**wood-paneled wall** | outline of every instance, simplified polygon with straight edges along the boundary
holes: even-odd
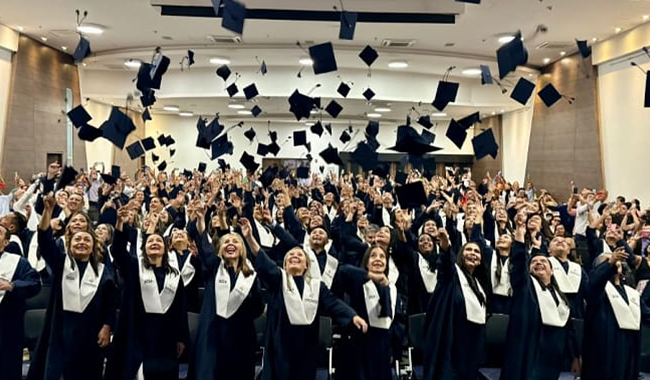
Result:
[[[489,155],[479,160],[475,160],[472,166],[472,179],[478,183],[486,176],[486,172],[489,171],[492,177],[495,178],[498,172],[502,171],[502,152],[500,149],[495,160]],[[482,120],[482,123],[474,125],[474,136],[481,134],[485,129],[492,128],[493,132],[498,145],[502,147],[502,119],[500,115],[496,115]],[[471,133],[468,133],[468,140],[473,137]]]

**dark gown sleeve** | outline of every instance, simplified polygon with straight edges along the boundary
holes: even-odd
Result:
[[[257,255],[252,262],[261,282],[270,290],[277,291],[281,286],[281,277],[282,273],[274,261],[270,259],[264,250],[260,249]]]
[[[48,226],[48,230],[44,230],[38,229],[37,234],[37,238],[40,250],[41,255],[46,262],[48,266],[54,270],[59,270],[63,264],[63,262],[65,255],[57,245],[55,239],[54,239],[52,230]]]
[[[328,316],[335,320],[340,326],[347,326],[351,323],[354,316],[356,316],[356,312],[348,305],[331,293],[322,281],[320,285],[319,304],[318,310],[319,314]]]
[[[214,246],[208,241],[207,232],[200,234],[196,228],[196,222],[194,220],[188,224],[188,232],[190,236],[196,243],[203,271],[207,273],[215,271],[220,264],[220,259],[215,250]]]
[[[617,269],[616,265],[611,265],[607,260],[591,269],[589,276],[588,290],[586,294],[586,299],[587,303],[593,302],[594,304],[598,303],[601,295],[604,291],[605,286],[611,277],[616,273]]]
[[[279,238],[282,243],[289,247],[293,247],[301,245],[303,243],[297,241],[294,236],[285,229],[280,225],[276,224],[271,230],[275,236]]]
[[[12,280],[14,287],[12,291],[11,290],[12,297],[23,299],[31,298],[40,292],[41,286],[40,275],[36,271],[25,259],[21,259]]]

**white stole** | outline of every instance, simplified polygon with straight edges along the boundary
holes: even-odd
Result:
[[[266,227],[254,219],[254,222],[256,226],[258,233],[260,241],[261,242],[259,242],[262,247],[266,247],[270,248],[274,246],[275,240],[275,238],[271,231],[267,230]]]
[[[285,307],[291,325],[308,325],[312,324],[316,316],[318,308],[320,287],[321,280],[313,279],[310,282],[305,279],[304,290],[301,298],[299,290],[292,276],[288,275],[283,269],[280,269],[282,278],[282,289]]]
[[[179,284],[180,276],[174,273],[170,273],[166,274],[164,282],[163,290],[159,292],[155,275],[152,268],[145,268],[142,258],[138,259],[139,267],[139,275],[142,301],[146,312],[154,314],[164,314],[168,311],[172,304]]]
[[[382,206],[382,221],[384,226],[391,227],[392,229],[392,226],[390,222],[390,213],[386,208]]]
[[[64,261],[63,273],[61,281],[62,291],[62,300],[63,310],[78,313],[83,313],[94,297],[98,289],[104,269],[103,263],[98,263],[98,274],[95,273],[90,263],[88,263],[80,284],[79,282],[80,272],[79,266],[76,262],[73,269],[72,266],[73,260],[67,254]]]
[[[20,253],[25,254],[22,243],[19,237],[11,233],[9,241],[17,244],[20,250]]]
[[[612,253],[611,249],[604,239],[600,241],[602,242],[601,243],[603,248],[602,249],[602,253],[604,254],[608,254]]]
[[[191,282],[195,274],[196,270],[191,263],[191,257],[188,257],[183,265],[183,268],[180,268],[180,263],[178,257],[178,253],[172,250],[169,255],[169,262],[170,266],[179,271],[181,278],[183,281],[184,286],[188,286]],[[189,252],[187,256],[192,256]]]
[[[391,312],[392,312],[390,317],[379,317],[380,309],[379,303],[380,299],[376,286],[372,280],[368,280],[363,286],[364,296],[366,308],[368,315],[368,321],[370,326],[381,329],[389,329],[394,318],[396,310],[397,290],[394,284],[389,284],[390,292]]]
[[[539,282],[535,277],[531,276],[531,281],[533,284],[536,294],[541,318],[544,325],[558,327],[564,327],[566,324],[570,315],[570,307],[562,299],[558,294],[559,303],[557,306],[550,290],[543,290]]]
[[[547,257],[551,263],[553,271],[553,275],[557,281],[559,289],[566,294],[573,294],[578,293],[581,281],[582,273],[580,265],[572,262],[568,262],[569,266],[568,273],[564,271],[564,269],[560,261],[556,258],[552,256]]]
[[[611,306],[620,329],[640,331],[641,316],[640,307],[640,294],[634,289],[624,284],[624,290],[630,303],[625,301],[612,283],[608,281],[605,287],[605,292]]]
[[[334,277],[338,268],[339,263],[337,259],[331,255],[325,250],[322,254],[326,255],[326,262],[325,267],[323,272],[321,273],[316,253],[307,245],[304,249],[310,261],[310,274],[313,279],[319,279],[324,282],[326,286],[329,290],[331,288]]]
[[[398,279],[400,274],[396,264],[395,263],[392,256],[389,256],[388,261],[389,269],[388,278],[389,282],[394,284],[396,283]]]
[[[336,207],[332,206],[323,205],[323,208],[326,215],[329,219],[330,223],[333,222],[337,214],[337,210],[338,211]]]
[[[35,232],[32,237],[29,247],[28,254],[28,260],[30,264],[37,272],[41,272],[42,270],[46,268],[46,264],[45,260],[41,257],[39,259],[38,255],[39,243],[38,245],[37,233]]]
[[[427,293],[433,293],[437,284],[437,271],[432,271],[428,262],[422,255],[423,254],[418,253],[418,265],[420,273],[421,278],[425,286]]]
[[[13,281],[12,280],[20,260],[21,255],[5,252],[0,255],[0,279],[9,282]],[[6,293],[3,289],[0,293],[0,305]]]
[[[215,288],[216,314],[223,318],[228,319],[236,313],[247,297],[253,285],[257,274],[255,272],[247,277],[240,272],[237,276],[234,288],[230,291],[230,277],[222,259],[215,277]]]
[[[509,258],[506,259],[501,268],[501,279],[498,283],[496,276],[497,266],[497,262],[500,258],[497,251],[495,250],[492,255],[490,270],[490,275],[492,286],[493,293],[499,295],[508,297],[512,295],[512,289],[510,281]]]
[[[484,325],[486,318],[486,309],[485,304],[481,304],[477,296],[471,288],[469,284],[469,281],[459,266],[455,264],[457,275],[461,285],[461,289],[464,300],[467,317],[467,320],[474,323]],[[477,282],[477,287],[485,299],[485,294],[479,282]]]

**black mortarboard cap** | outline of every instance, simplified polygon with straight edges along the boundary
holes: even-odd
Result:
[[[256,135],[256,134],[255,130],[251,127],[251,128],[244,132],[244,135],[248,140],[252,142]]]
[[[553,85],[550,83],[537,93],[537,94],[547,107],[551,107],[553,105],[562,98],[562,96]]]
[[[111,175],[116,178],[120,178],[122,174],[121,173],[121,167],[117,165],[112,165],[111,168]]]
[[[422,165],[424,161],[424,156],[413,155],[411,154],[409,155],[407,155],[407,161],[411,163],[414,168],[420,168]]]
[[[262,110],[259,106],[255,105],[251,110],[251,112],[254,117],[258,117],[262,112]]]
[[[335,164],[341,166],[345,165],[344,164],[339,155],[338,149],[329,144],[327,149],[323,150],[319,154],[327,164]]]
[[[457,123],[467,129],[471,127],[473,124],[478,123],[476,122],[481,123],[480,115],[481,114],[477,111],[461,119],[457,120]]]
[[[154,163],[158,161],[160,158],[159,156],[154,153],[152,153],[152,160]]]
[[[220,77],[225,81],[229,78],[231,74],[231,70],[230,69],[227,65],[222,65],[216,70],[216,74]]]
[[[123,149],[128,135],[136,128],[131,119],[126,115],[120,111],[117,107],[113,107],[109,119],[101,125],[102,136],[110,141],[121,149]]]
[[[428,129],[432,128],[433,126],[429,115],[421,115],[416,122],[425,128]]]
[[[331,123],[328,123],[324,124],[325,131],[326,130],[327,130],[331,137],[332,133],[332,127]]]
[[[456,120],[452,119],[450,123],[446,132],[446,136],[460,149],[461,149],[464,143],[467,136],[467,132],[465,128],[459,124]]]
[[[450,102],[455,102],[459,87],[459,83],[444,81],[439,81],[435,97],[432,103],[433,106],[440,111],[443,111]]]
[[[485,65],[480,65],[481,75],[481,84],[483,85],[487,84],[491,84],[494,82],[493,81],[491,73],[489,66]]]
[[[302,146],[306,144],[307,143],[306,136],[306,132],[303,130],[293,131],[293,145],[296,146]]]
[[[378,159],[378,154],[370,147],[366,143],[362,142],[357,145],[357,147],[351,156],[352,160],[360,165],[363,169],[367,171],[375,169],[377,165]]]
[[[428,178],[432,177],[436,172],[436,168],[437,164],[436,163],[436,159],[433,157],[428,157],[422,162],[425,176]]]
[[[80,41],[77,45],[73,54],[74,63],[80,63],[84,59],[92,54],[89,41],[85,37],[80,37]]]
[[[170,157],[173,157],[175,154],[176,150],[174,149],[170,149]]]
[[[142,117],[143,122],[149,121],[153,119],[152,118],[148,108],[144,108],[146,109],[143,112],[141,117]]]
[[[259,163],[256,163],[253,156],[245,152],[244,151],[240,159],[240,163],[251,173],[255,171],[259,167]]]
[[[263,60],[261,64],[260,71],[263,75],[267,74],[268,70],[268,68],[266,62]]]
[[[305,166],[300,166],[302,167],[298,167],[296,171],[296,177],[299,178],[306,179],[304,178],[309,178],[309,167]]]
[[[456,0],[456,2],[468,3],[473,4],[480,4],[481,2],[481,0]]]
[[[140,97],[140,100],[143,107],[149,107],[155,104],[156,101],[155,92],[153,89],[145,89]]]
[[[218,163],[221,169],[225,169],[227,166],[226,161],[222,159],[218,159]]]
[[[528,60],[528,54],[521,39],[521,32],[517,32],[513,40],[500,47],[497,51],[497,59],[500,79],[504,78],[511,72],[515,71],[517,66],[526,64]]]
[[[88,123],[92,118],[87,112],[82,105],[78,105],[66,114],[74,126],[78,128]]]
[[[644,107],[649,109],[650,105],[650,71],[647,71],[646,74],[645,90],[644,103]]]
[[[222,27],[233,32],[241,35],[243,32],[244,24],[246,16],[246,9],[244,5],[234,0],[224,0],[223,4]]]
[[[324,172],[325,167],[324,165],[320,165],[319,167],[319,171],[321,172],[322,175]]]
[[[56,187],[56,190],[60,190],[73,183],[77,177],[78,173],[73,167],[69,166],[65,166],[60,176],[58,183]]]
[[[243,89],[244,94],[247,100],[250,100],[256,97],[259,93],[257,89],[255,84],[253,83]]]
[[[141,140],[142,145],[146,151],[148,151],[154,149],[155,149],[155,141],[153,137],[148,137],[146,138]]]
[[[408,175],[402,171],[397,171],[395,174],[395,181],[396,183],[401,185],[405,185],[408,177]]]
[[[160,146],[166,145],[166,140],[167,142],[166,136],[163,134],[162,134],[157,137],[157,141],[158,140]]]
[[[344,40],[353,40],[356,27],[356,23],[359,15],[355,12],[351,12],[343,11],[340,14],[340,24],[339,39]]]
[[[365,134],[368,136],[376,137],[378,135],[379,131],[379,122],[373,120],[369,120],[365,130]]]
[[[185,169],[183,171],[183,176],[185,176],[187,180],[191,180],[193,176],[193,175],[192,171]]]
[[[195,62],[194,57],[195,53],[191,50],[188,50],[187,53],[188,63],[188,67],[192,66]]]
[[[167,138],[166,139],[165,146],[169,147],[170,146],[176,143],[175,139],[170,135],[165,137]]]
[[[92,142],[98,138],[103,136],[102,130],[101,130],[90,125],[87,124],[82,126],[81,127],[78,132],[78,136],[81,140],[86,141]]]
[[[535,84],[523,78],[520,78],[512,91],[510,95],[511,98],[523,105],[526,105],[533,92],[535,88]]]
[[[229,96],[229,97],[233,98],[232,97],[239,92],[239,90],[236,84],[234,83],[233,83],[227,87],[226,90]]]
[[[337,90],[338,93],[344,97],[347,97],[351,89],[349,85],[344,82],[341,82]]]
[[[315,75],[331,72],[337,70],[337,64],[336,59],[334,53],[333,46],[331,42],[320,44],[309,47],[309,55],[313,62],[313,69]]]
[[[306,95],[302,94],[296,89],[294,92],[288,99],[290,106],[290,112],[294,114],[297,120],[299,121],[303,118],[309,118],[310,112],[314,106],[314,99]]]
[[[319,121],[318,121],[310,127],[310,131],[315,134],[316,134],[320,137],[322,136],[323,132],[323,126],[321,122]]]
[[[277,131],[269,131],[269,136],[272,142],[276,142],[278,138],[277,135]]]
[[[268,145],[262,143],[258,143],[256,154],[264,157],[265,156],[269,153]]]
[[[109,185],[113,185],[117,182],[117,178],[116,178],[110,174],[101,173],[100,175],[104,182],[108,184]]]
[[[274,155],[276,157],[280,150],[280,147],[275,140],[272,143],[268,145],[268,151]]]
[[[132,160],[137,158],[145,154],[145,152],[140,141],[136,141],[128,146],[127,149],[129,156]]]
[[[376,95],[372,89],[368,88],[362,94],[366,100],[370,101]]]
[[[167,167],[167,165],[166,161],[161,162],[158,166],[157,165],[158,170],[162,172],[163,170],[164,172]]]
[[[332,100],[327,106],[325,109],[326,112],[334,118],[337,118],[343,109],[343,108],[339,103],[334,100]]]
[[[415,182],[411,183],[400,186],[395,189],[398,202],[402,208],[415,208],[428,203],[427,197],[423,183],[420,180]]]
[[[364,63],[370,67],[376,60],[378,58],[378,54],[376,50],[370,46],[368,45],[360,52],[359,56]]]
[[[389,168],[388,164],[384,163],[379,163],[373,170],[373,174],[376,175],[380,177],[387,177],[389,173]]]
[[[421,133],[421,136],[424,141],[428,144],[433,144],[435,141],[436,135],[426,129],[423,129]]]
[[[198,171],[202,173],[204,173],[205,172],[207,168],[207,164],[204,162],[200,162],[198,166]]]
[[[472,143],[476,159],[480,159],[491,154],[492,158],[496,158],[498,151],[499,147],[495,139],[493,132],[491,127],[472,139]]]
[[[275,166],[268,166],[264,171],[260,177],[260,181],[265,188],[271,186],[271,185],[276,177],[278,170],[279,169]]]
[[[424,154],[439,149],[433,146],[432,146],[421,136],[418,133],[414,128],[408,125],[402,125],[398,127],[397,134],[397,138],[395,146],[388,148],[388,149],[420,156]]]
[[[576,44],[580,53],[580,54],[583,58],[587,58],[592,54],[592,50],[590,46],[588,46],[588,44],[586,40],[577,40],[576,38]]]
[[[211,144],[211,159],[213,160],[225,154],[229,154],[229,146],[228,142],[227,134],[225,134],[215,140]]]
[[[346,131],[344,130],[339,138],[341,142],[345,144],[351,140],[351,138],[350,134]]]
[[[368,135],[367,137],[366,135],[366,142],[371,149],[375,151],[380,147],[380,144],[375,136]]]
[[[169,58],[159,53],[156,53],[153,64],[146,63],[142,63],[139,69],[137,77],[136,87],[143,93],[151,89],[160,89],[161,87],[162,77],[166,72],[169,66],[170,62]]]
[[[123,149],[126,141],[126,137],[115,125],[115,124],[107,120],[99,127],[102,133],[102,137],[108,140],[116,146],[121,149]]]

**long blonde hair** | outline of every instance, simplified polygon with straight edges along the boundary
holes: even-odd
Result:
[[[241,236],[237,233],[229,233],[220,237],[216,246],[217,255],[223,260],[225,258],[223,257],[224,243],[225,239],[231,237],[235,239],[238,243],[241,248],[240,254],[239,258],[238,263],[235,269],[236,273],[242,273],[246,278],[254,273],[253,269],[249,267],[246,257],[245,245],[243,240]]]
[[[310,267],[311,265],[309,257],[306,252],[302,247],[298,246],[291,248],[285,255],[283,261],[283,269],[285,270],[286,276],[290,276],[286,270],[287,262],[289,257],[288,253],[293,250],[299,250],[304,255],[306,263],[306,268],[304,273],[303,274],[306,283],[309,283],[312,279],[311,275],[310,274]],[[289,284],[292,282],[288,282]]]

